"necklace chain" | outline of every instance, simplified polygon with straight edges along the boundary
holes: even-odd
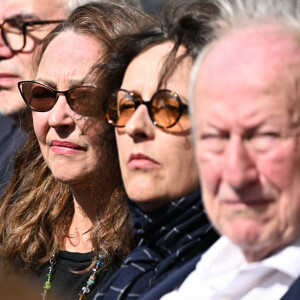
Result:
[[[85,284],[82,288],[82,290],[79,295],[79,300],[85,300],[87,296],[90,292],[91,288],[94,286],[97,274],[98,274],[100,269],[104,264],[101,256],[99,253],[98,258],[95,267],[92,268],[92,273],[89,278]],[[44,290],[42,294],[42,298],[43,300],[47,300],[52,286],[51,282],[53,278],[54,270],[55,272],[56,259],[59,251],[56,251],[53,255],[49,261],[49,265],[50,264],[48,273],[46,275],[46,280],[43,288]]]

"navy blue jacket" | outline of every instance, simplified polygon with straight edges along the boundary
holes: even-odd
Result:
[[[16,156],[25,143],[27,138],[26,133],[22,130],[14,119],[8,116],[0,115],[0,195],[2,194],[8,183],[11,177],[14,161]]]
[[[281,299],[282,300],[299,300],[300,298],[300,275],[287,292]]]
[[[191,272],[194,271],[196,265],[200,259],[202,255],[202,254],[195,257],[188,262],[184,265],[170,274],[146,293],[140,297],[140,300],[152,300],[159,299],[164,295],[172,291],[181,285],[182,283]]]

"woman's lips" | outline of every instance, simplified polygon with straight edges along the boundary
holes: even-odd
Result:
[[[53,140],[52,142],[51,140],[51,151],[57,154],[72,154],[81,152],[85,150],[83,147],[75,143],[64,141]]]
[[[131,154],[128,162],[128,166],[133,169],[156,169],[160,167],[160,164],[155,160],[141,153],[136,153],[138,154]]]

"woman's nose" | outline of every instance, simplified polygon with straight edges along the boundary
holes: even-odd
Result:
[[[125,132],[134,139],[150,139],[154,137],[154,134],[155,126],[152,122],[149,115],[146,105],[139,105],[138,107],[130,118],[127,122],[125,126]]]
[[[51,109],[48,122],[50,127],[56,128],[64,126],[69,126],[73,125],[74,121],[72,117],[73,112],[70,107],[64,95],[59,95],[55,104],[53,108]]]

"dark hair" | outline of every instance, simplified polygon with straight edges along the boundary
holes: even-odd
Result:
[[[194,61],[201,48],[210,40],[210,21],[219,14],[219,10],[213,3],[204,1],[184,2],[186,3],[178,2],[170,2],[164,7],[160,24],[153,25],[135,34],[123,35],[115,39],[115,51],[110,54],[110,59],[107,59],[108,63],[104,64],[102,63],[97,66],[98,84],[102,89],[102,92],[107,98],[111,90],[120,87],[127,67],[132,60],[139,54],[150,47],[169,41],[174,43],[173,47],[165,61],[162,67],[158,88],[168,79],[180,62],[186,57],[191,57]],[[185,52],[178,57],[177,53],[180,46],[185,47]]]
[[[28,138],[27,143],[16,159],[12,179],[8,188],[1,198],[0,217],[0,253],[4,266],[8,268],[17,261],[21,261],[21,267],[34,269],[48,261],[67,235],[74,211],[73,200],[69,186],[55,180],[42,155],[33,128],[31,113],[29,111],[27,124]],[[103,199],[99,208],[94,208],[104,212],[102,218],[94,224],[90,234],[93,247],[96,254],[102,254],[108,263],[117,258],[121,259],[131,250],[133,239],[130,220],[126,205],[126,198],[121,178],[113,129],[103,121],[104,132],[101,136],[101,142],[105,150],[105,156],[99,180],[110,196],[109,199]],[[98,40],[104,52],[109,53],[112,49],[112,40],[120,34],[126,34],[136,32],[145,24],[154,23],[151,17],[133,7],[121,4],[105,2],[84,5],[74,10],[65,22],[61,24],[45,38],[37,52],[36,63],[36,69],[46,49],[53,39],[61,33],[69,30],[78,33],[89,35]],[[109,184],[100,180],[106,178]],[[98,197],[101,201],[101,195],[94,195]]]

